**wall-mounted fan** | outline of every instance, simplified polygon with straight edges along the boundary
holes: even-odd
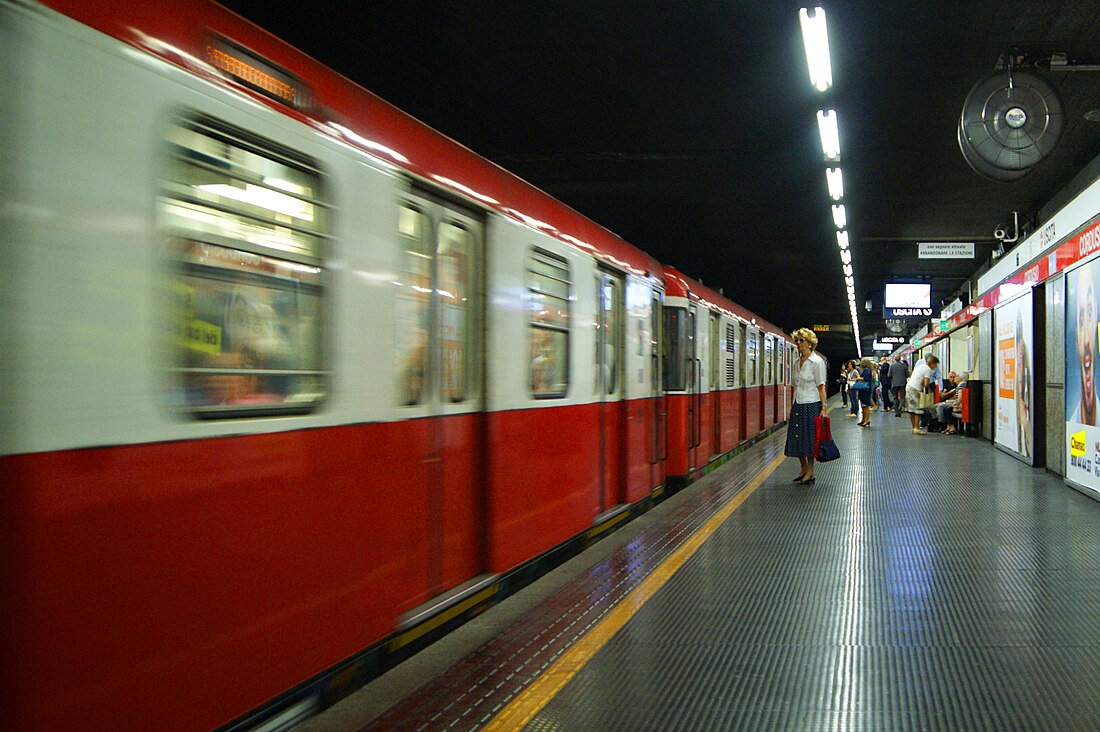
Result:
[[[976,172],[994,180],[1007,182],[1020,179],[1053,150],[1062,134],[1064,118],[1061,102],[1054,87],[1039,74],[1027,70],[1015,69],[1010,66],[983,77],[972,89],[964,102],[958,134],[960,149],[965,159]]]

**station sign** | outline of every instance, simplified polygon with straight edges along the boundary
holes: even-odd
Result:
[[[930,307],[884,307],[884,317],[889,318],[912,319],[927,319],[932,317],[934,310]]]
[[[950,243],[946,242],[926,243],[918,243],[918,258],[923,259],[974,259],[975,243]]]
[[[875,351],[879,351],[888,352],[892,351],[896,348],[893,344],[885,343],[875,340],[872,345],[872,349]]]
[[[906,343],[906,338],[902,336],[881,336],[876,339],[879,343],[888,344],[893,344],[898,345]]]

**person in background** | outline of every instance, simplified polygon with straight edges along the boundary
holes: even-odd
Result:
[[[905,399],[906,383],[909,377],[909,373],[908,364],[899,356],[895,356],[893,362],[889,367],[889,373],[894,400],[895,412],[895,417],[901,417],[905,404]]]
[[[926,434],[926,431],[920,428],[920,418],[925,410],[919,404],[921,393],[928,387],[931,382],[933,372],[939,363],[939,359],[935,355],[929,354],[924,361],[918,363],[906,384],[906,406],[910,416],[913,434]]]
[[[794,482],[801,485],[808,485],[815,482],[814,469],[817,448],[816,439],[816,416],[824,414],[826,406],[826,364],[824,358],[815,352],[818,337],[806,327],[792,332],[792,338],[798,350],[799,358],[794,367],[794,400],[790,413],[784,455],[799,458],[801,472]]]
[[[860,380],[867,384],[867,388],[858,390],[862,408],[862,414],[861,419],[858,425],[862,427],[870,427],[869,419],[871,408],[871,404],[874,393],[875,377],[875,365],[868,359],[864,359],[859,363],[860,373]]]
[[[936,387],[937,391],[943,391],[943,376],[939,366],[939,361],[937,356],[936,364],[933,368],[933,371],[930,382]]]
[[[853,388],[855,383],[860,380],[860,373],[857,368],[855,360],[849,360],[845,365],[844,370],[846,375],[850,400],[850,408],[849,417],[855,417],[858,415],[860,402],[858,392]]]
[[[891,385],[892,383],[889,371],[889,364],[885,356],[878,365],[879,379],[881,386],[882,403],[884,411],[892,409],[893,405],[891,398]]]
[[[948,376],[948,389],[941,393],[941,401],[935,405],[935,413],[938,421],[944,425],[943,434],[957,434],[956,421],[954,415],[960,411],[959,390],[965,383],[964,378],[952,370]]]

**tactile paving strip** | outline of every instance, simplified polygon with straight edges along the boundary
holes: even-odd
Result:
[[[843,453],[840,461],[818,467],[816,485],[800,489],[781,469],[747,500],[693,557],[532,721],[527,730],[1008,730],[1100,730],[1100,504],[1063,485],[1058,478],[1032,468],[976,439],[911,434],[908,419],[876,414],[870,429],[861,429],[834,410],[833,433]]]

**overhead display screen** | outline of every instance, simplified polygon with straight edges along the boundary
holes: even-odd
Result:
[[[889,283],[885,285],[884,300],[884,318],[928,318],[932,316],[932,309],[930,304],[931,284],[911,283]]]
[[[930,284],[909,284],[889,283],[885,285],[884,304],[886,308],[930,308]]]

